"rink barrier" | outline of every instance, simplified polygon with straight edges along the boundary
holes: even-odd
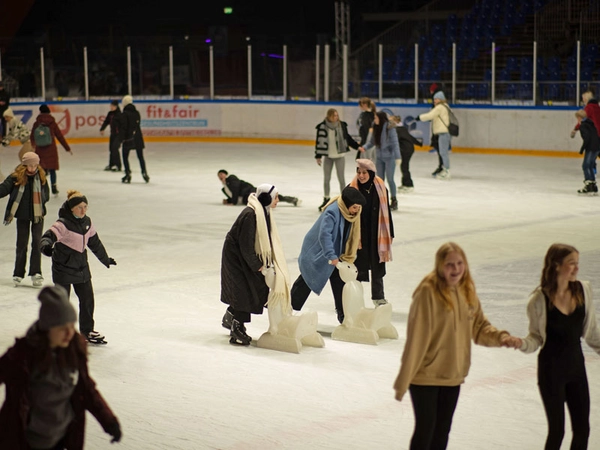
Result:
[[[145,136],[143,141],[148,142],[183,143],[200,143],[204,142],[215,143],[265,144],[278,145],[296,145],[314,147],[314,141],[310,140],[279,139],[271,138],[225,137],[189,137]],[[519,156],[552,157],[561,158],[581,158],[582,156],[577,152],[569,151],[547,150],[508,149],[490,148],[452,147],[452,153],[485,154]],[[67,141],[71,144],[80,144],[103,143],[108,145],[109,138],[71,138]],[[424,146],[419,148],[415,148],[415,151],[424,152],[429,152],[433,148],[429,146]],[[22,145],[17,141],[11,143],[12,146]]]

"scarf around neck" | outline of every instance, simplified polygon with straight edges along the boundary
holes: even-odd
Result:
[[[389,208],[384,181],[376,175],[373,180],[379,199],[378,226],[378,238],[377,240],[379,260],[381,262],[388,262],[392,260],[392,243]],[[356,176],[349,185],[358,189],[358,177]]]
[[[343,201],[341,194],[340,196],[332,197],[322,210],[326,210],[329,205],[336,203],[345,220],[351,224],[348,239],[346,242],[344,253],[339,257],[340,260],[345,262],[354,263],[357,251],[360,247],[360,219],[362,208],[362,206],[360,206],[358,213],[354,216],[349,213],[348,209]]]
[[[266,305],[273,305],[280,304],[282,311],[286,314],[291,314],[290,281],[286,262],[282,246],[272,210],[270,210],[269,218],[270,224],[270,234],[267,225],[267,219],[265,210],[258,200],[256,193],[251,193],[248,198],[248,206],[254,210],[256,219],[255,251],[258,257],[263,263],[263,270],[269,267],[273,267],[275,272],[275,280],[274,285],[270,290]]]
[[[348,146],[344,135],[342,126],[340,121],[332,122],[326,119],[325,122],[326,127],[330,129],[335,131],[336,138],[337,142],[337,153],[343,153],[347,151]]]
[[[42,198],[41,191],[41,183],[39,175],[39,171],[36,171],[35,175],[33,175],[32,197],[33,215],[33,223],[39,223],[43,218]],[[23,196],[25,189],[29,182],[19,186],[18,191],[9,213],[4,221],[4,225],[10,224],[14,218],[15,215]]]

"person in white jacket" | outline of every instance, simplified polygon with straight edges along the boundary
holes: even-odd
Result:
[[[527,310],[529,321],[529,335],[522,340],[521,351],[531,353],[541,348],[538,357],[538,384],[548,422],[548,432],[545,449],[560,449],[564,436],[565,402],[569,410],[572,427],[572,438],[571,449],[587,449],[589,434],[590,397],[584,357],[581,345],[581,338],[600,355],[600,330],[597,323],[590,284],[586,281],[579,281],[577,277],[579,266],[579,251],[570,245],[556,243],[551,245],[546,254],[540,284],[532,293],[529,299]]]
[[[16,117],[11,107],[9,107],[4,111],[3,115],[6,125],[6,131],[5,135],[2,139],[2,146],[6,147],[10,146],[12,141],[18,140],[22,146],[17,155],[20,163],[24,154],[33,151],[30,141],[30,130],[20,119]],[[0,175],[3,179],[5,177]]]
[[[437,91],[433,97],[434,107],[431,111],[418,115],[415,120],[420,121],[432,121],[432,134],[438,137],[439,154],[442,160],[442,164],[443,168],[440,172],[434,171],[436,179],[446,180],[450,180],[450,166],[449,153],[451,142],[451,136],[448,129],[450,122],[449,107],[447,106],[446,97],[442,91]]]

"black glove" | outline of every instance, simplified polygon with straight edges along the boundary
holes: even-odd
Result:
[[[111,265],[115,265],[115,266],[117,265],[116,261],[112,258],[109,258],[108,265],[107,263],[107,268],[110,268]]]
[[[40,252],[46,256],[51,257],[53,252],[53,250],[52,246],[46,245],[45,246],[41,246],[40,250],[42,251]]]
[[[116,422],[106,427],[106,432],[110,435],[112,436],[111,443],[119,442],[121,440],[122,434],[120,426],[118,422]]]
[[[416,121],[420,121],[421,120],[419,116],[416,116],[414,120]]]

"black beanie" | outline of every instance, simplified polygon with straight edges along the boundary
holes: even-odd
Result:
[[[85,195],[75,195],[67,200],[67,204],[69,208],[70,209],[71,209],[78,205],[82,202],[84,202],[87,204],[89,204],[87,199]]]
[[[57,285],[44,287],[39,294],[38,298],[41,303],[38,325],[40,330],[48,330],[53,327],[64,325],[68,323],[73,323],[77,321],[77,316],[74,308],[69,301],[68,294],[65,288]]]
[[[46,104],[43,104],[39,107],[39,111],[42,113],[50,113],[50,109],[49,108]]]
[[[348,186],[343,189],[342,194],[342,199],[346,207],[346,208],[350,208],[352,205],[357,204],[363,206],[366,204],[366,200],[361,192],[355,188],[350,186]]]

